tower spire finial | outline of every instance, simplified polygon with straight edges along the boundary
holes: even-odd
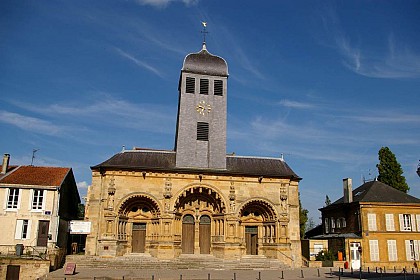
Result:
[[[206,34],[210,33],[207,30],[207,22],[202,21],[203,29],[201,32],[203,35],[203,49],[206,49]]]

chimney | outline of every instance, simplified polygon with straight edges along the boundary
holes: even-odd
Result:
[[[352,185],[352,179],[350,178],[345,178],[344,180],[343,178],[343,183],[344,199],[344,203],[349,203],[353,202]]]
[[[1,174],[6,174],[9,164],[10,156],[10,154],[4,154],[3,159],[2,165]]]

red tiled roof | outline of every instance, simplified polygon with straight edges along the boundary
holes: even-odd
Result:
[[[31,185],[44,186],[60,186],[66,176],[70,170],[70,168],[58,167],[51,167],[29,166],[20,166],[15,169],[4,177],[0,179],[1,184]]]

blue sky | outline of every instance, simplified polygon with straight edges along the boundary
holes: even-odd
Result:
[[[282,153],[288,163],[303,179],[300,184],[302,203],[316,223],[327,193],[332,201],[342,196],[342,178],[353,177],[353,187],[360,186],[362,176],[369,178],[377,175],[378,150],[386,145],[395,153],[414,196],[420,197],[420,179],[415,172],[420,156],[420,1],[246,1],[198,0],[44,1],[22,1],[2,0],[0,6],[0,153],[11,153],[11,164],[30,164],[33,149],[38,149],[34,165],[52,165],[73,167],[82,197],[91,181],[90,168],[122,150],[122,146],[173,149],[178,96],[177,87],[184,56],[202,49],[201,21],[208,22],[207,46],[209,51],[226,59],[229,67],[228,96],[228,130],[227,151],[242,155],[279,157]]]

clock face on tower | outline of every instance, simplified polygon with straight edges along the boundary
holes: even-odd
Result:
[[[208,115],[210,113],[212,108],[210,104],[208,104],[203,100],[201,101],[196,105],[196,109],[197,113],[202,114],[200,115],[204,115],[207,111]]]

